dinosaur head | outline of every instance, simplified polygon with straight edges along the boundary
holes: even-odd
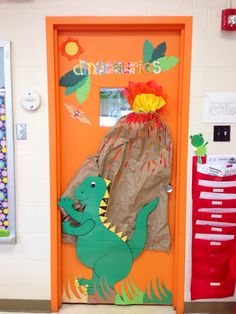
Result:
[[[96,206],[100,203],[102,199],[106,197],[107,191],[107,185],[111,182],[109,181],[97,176],[91,176],[84,179],[84,180],[75,190],[74,195],[75,193],[75,198],[83,205],[92,205]]]

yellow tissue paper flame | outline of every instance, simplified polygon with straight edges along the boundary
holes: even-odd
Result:
[[[157,96],[153,94],[138,94],[135,98],[133,104],[133,111],[136,112],[157,112],[155,111],[163,107],[166,103],[164,99],[160,96]]]

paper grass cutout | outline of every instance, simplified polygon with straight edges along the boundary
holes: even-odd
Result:
[[[121,294],[121,296],[118,292],[115,297],[115,304],[118,305],[124,305],[139,304],[143,304],[144,302],[144,292],[138,289],[133,281],[129,284],[128,280],[126,284],[127,284],[128,292],[130,296],[128,296],[126,290],[125,292],[124,283],[122,283]]]
[[[157,66],[157,64],[160,68],[162,73],[163,72],[169,70],[175,66],[179,62],[179,58],[174,56],[165,56],[167,47],[165,42],[160,43],[156,48],[155,48],[149,40],[145,40],[143,50],[143,59],[144,63],[153,63],[153,65]]]
[[[151,281],[149,285],[150,297],[147,290],[141,291],[135,284],[132,279],[130,283],[128,280],[123,281],[121,285],[121,291],[119,292],[116,290],[110,289],[105,279],[104,283],[100,282],[100,286],[104,285],[103,290],[104,298],[101,297],[95,284],[94,295],[88,294],[88,287],[90,286],[81,280],[80,284],[76,278],[73,283],[68,282],[63,288],[63,302],[69,301],[77,303],[94,303],[98,304],[100,303],[120,305],[143,304],[147,304],[172,305],[172,292],[166,288],[163,281],[161,286],[160,286],[157,278],[154,282],[154,285]]]
[[[92,125],[91,123],[84,112],[77,109],[73,106],[68,104],[64,104],[64,105],[69,113],[70,113],[72,118],[77,119],[81,122],[87,124]]]
[[[82,47],[80,45],[78,41],[78,40],[72,38],[68,38],[65,42],[63,42],[60,49],[61,49],[61,51],[62,55],[66,57],[69,61],[73,59],[77,59],[83,52],[84,51]]]
[[[105,281],[110,289],[114,290],[114,285],[121,280],[127,277],[131,269],[133,262],[142,252],[145,246],[147,234],[147,219],[150,213],[155,209],[159,202],[159,197],[142,207],[137,215],[135,228],[131,238],[127,242],[127,237],[120,238],[116,235],[114,226],[109,222],[103,223],[101,220],[101,206],[105,210],[104,203],[108,203],[109,194],[107,190],[107,185],[109,182],[98,176],[92,176],[86,178],[75,190],[74,194],[77,201],[85,206],[83,212],[79,212],[73,208],[74,200],[68,197],[60,198],[58,205],[64,209],[67,214],[77,222],[80,223],[79,226],[72,226],[69,220],[62,223],[63,232],[80,238],[76,245],[81,249],[76,249],[78,259],[93,271],[92,279],[78,278],[78,285],[88,285],[87,293],[91,295],[95,293],[95,285],[100,296],[105,299],[103,289],[106,290]],[[82,248],[86,246],[86,251]],[[94,268],[96,264],[96,272]]]
[[[191,144],[196,148],[195,153],[198,157],[198,163],[201,164],[202,162],[201,156],[206,156],[206,145],[209,143],[207,142],[204,143],[204,139],[202,134],[200,132],[199,134],[192,135],[190,136],[191,142]]]
[[[88,299],[87,288],[83,286],[84,287],[79,286],[72,281],[68,280],[68,282],[66,283],[64,283],[63,288],[62,298],[63,302],[65,302],[69,301],[73,303],[88,303]]]
[[[150,283],[150,289],[151,297],[150,299],[146,290],[146,292],[144,296],[144,303],[159,304],[163,304],[168,305],[172,304],[172,292],[166,288],[164,282],[162,282],[162,290],[159,284],[158,280],[157,278],[155,282],[156,288],[157,292],[158,290],[159,298],[156,294],[152,283]]]
[[[121,290],[121,295],[117,292],[115,299],[115,304],[118,305],[140,304],[163,304],[168,305],[172,304],[172,292],[166,288],[164,282],[162,283],[162,287],[160,287],[158,280],[157,278],[155,282],[157,293],[158,291],[158,295],[155,293],[153,285],[151,281],[150,284],[150,289],[151,299],[149,296],[147,291],[144,292],[137,288],[137,287],[133,281],[132,280],[131,285],[128,281],[126,282],[127,288],[126,290],[123,281],[122,285]]]
[[[105,279],[104,282],[101,282],[100,280],[100,285],[102,288],[104,297],[103,297],[100,295],[98,290],[96,284],[94,289],[95,293],[94,295],[88,295],[88,303],[91,304],[102,304],[100,303],[109,304],[114,304],[115,294],[116,296],[116,292],[115,290],[110,288],[107,283]]]

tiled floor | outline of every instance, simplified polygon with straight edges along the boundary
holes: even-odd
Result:
[[[149,305],[143,306],[123,306],[101,305],[63,305],[63,307],[60,311],[59,313],[62,314],[75,314],[73,313],[82,314],[136,314],[174,314],[176,313],[171,306],[147,306]]]
[[[72,305],[74,304],[69,305],[65,304],[59,312],[59,314],[127,314],[176,314],[176,312],[169,306],[147,306],[149,305],[143,306],[123,306],[101,305]],[[14,312],[15,313],[7,312],[0,312],[0,314],[17,314]],[[31,313],[24,313],[26,314],[30,314]]]

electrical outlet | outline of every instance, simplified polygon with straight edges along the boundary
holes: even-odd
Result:
[[[214,126],[214,136],[213,141],[216,142],[229,142],[230,140],[230,126],[228,125],[217,125],[219,126]]]

